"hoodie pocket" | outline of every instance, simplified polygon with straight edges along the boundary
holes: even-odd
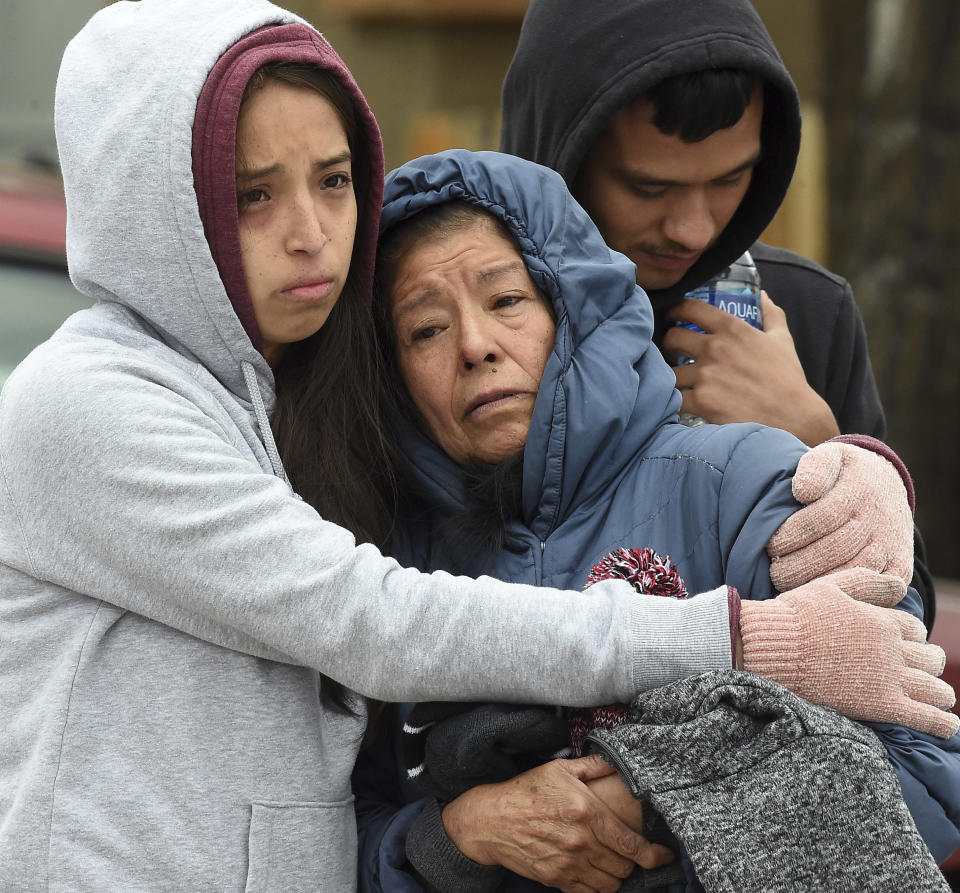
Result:
[[[248,847],[248,870],[245,893],[317,893],[324,890],[334,893],[355,889],[357,840],[352,797],[341,801],[331,802],[254,802],[252,808]]]

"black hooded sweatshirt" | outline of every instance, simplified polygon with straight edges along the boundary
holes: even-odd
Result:
[[[863,433],[884,439],[886,424],[868,353],[866,332],[848,282],[806,257],[756,241],[780,207],[793,174],[800,145],[800,111],[797,90],[758,14],[746,0],[532,0],[523,23],[518,45],[503,84],[501,150],[558,170],[571,189],[585,155],[617,111],[668,77],[709,68],[732,68],[755,73],[765,84],[761,158],[742,203],[719,238],[673,287],[648,291],[655,313],[658,343],[667,325],[666,311],[681,300],[684,294],[713,276],[749,249],[758,267],[762,286],[784,311],[808,384],[829,404],[842,433]],[[913,582],[924,602],[926,624],[933,627],[934,594],[921,539],[917,534],[917,569]]]

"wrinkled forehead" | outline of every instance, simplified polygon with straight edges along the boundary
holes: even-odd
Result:
[[[509,229],[504,222],[489,212],[462,202],[449,202],[431,206],[403,220],[381,235],[378,260],[381,287],[391,299],[400,275],[407,276],[416,267],[448,255],[451,250],[464,247],[472,243],[500,250],[522,260],[522,256]]]
[[[478,295],[490,290],[518,283],[533,287],[523,256],[502,225],[493,218],[483,215],[434,231],[418,231],[403,248],[394,265],[394,271],[388,286],[388,298],[395,319],[414,302],[419,305],[457,293],[461,295]]]

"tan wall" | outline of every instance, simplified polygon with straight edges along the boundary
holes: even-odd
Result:
[[[823,263],[827,260],[827,164],[823,114],[820,104],[822,85],[822,45],[819,38],[820,20],[820,0],[754,0],[754,4],[771,34],[787,67],[798,87],[802,101],[803,133],[800,156],[790,191],[779,213],[763,236],[765,241],[790,248]]]
[[[499,87],[514,48],[524,5],[519,3],[517,15],[492,20],[462,21],[455,18],[432,19],[428,17],[368,18],[344,13],[343,8],[356,8],[349,0],[301,0],[297,9],[320,28],[348,64],[368,98],[383,131],[388,169],[420,154],[454,146],[470,148],[496,148],[499,138]]]
[[[470,19],[470,0],[300,0],[290,5],[321,29],[350,67],[367,96],[383,131],[388,169],[418,155],[455,146],[477,149],[497,147],[499,136],[499,98],[501,81],[512,55],[526,3],[521,0],[486,0],[477,4],[482,12]],[[755,0],[757,6],[799,88],[803,102],[804,137],[797,173],[786,202],[765,236],[768,241],[791,248],[821,261],[825,258],[826,207],[825,148],[819,104],[820,84],[819,0]],[[376,8],[395,11],[393,15],[371,14]],[[432,17],[427,11],[431,6],[439,11]]]

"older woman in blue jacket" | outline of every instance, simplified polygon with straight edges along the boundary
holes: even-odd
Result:
[[[881,551],[858,540],[853,554],[838,554],[830,536],[787,556],[785,542],[796,539],[798,511],[794,471],[807,449],[787,433],[751,424],[691,429],[675,424],[680,400],[669,368],[651,344],[652,312],[628,260],[610,249],[554,173],[506,155],[454,151],[410,162],[388,176],[381,230],[381,312],[405,386],[398,395],[400,439],[409,463],[410,514],[395,546],[404,559],[422,567],[567,587],[583,585],[594,563],[618,547],[646,546],[671,557],[691,593],[734,586],[731,615],[776,595],[766,544],[796,586],[798,558],[810,577],[842,565],[865,563],[909,580],[909,569],[876,563]],[[456,846],[469,838],[471,853],[493,853],[498,844],[477,846],[480,830],[474,825],[458,840],[453,827],[466,811],[419,798],[399,777],[398,759],[384,742],[357,767],[363,889],[419,889],[421,881],[406,863],[402,851],[408,829],[432,810],[453,864],[486,890],[492,878]],[[920,833],[936,857],[942,860],[960,843],[960,755],[954,718],[931,707],[923,716],[888,702],[851,716],[890,723],[872,726],[884,744]],[[450,202],[464,202],[491,215],[518,250],[498,254],[474,231],[463,227],[460,242],[416,243],[417,264],[407,263],[412,244],[401,237],[392,247],[390,231],[409,218]],[[492,339],[436,296],[451,284],[468,289],[480,282],[489,286],[480,317],[495,317],[503,337]],[[777,599],[818,598],[832,584],[814,584]],[[491,839],[516,834],[516,829],[485,817]],[[909,589],[898,607],[919,617],[919,598]],[[787,662],[799,660],[785,640],[779,646]],[[732,652],[744,645],[732,618]],[[870,601],[873,582],[850,594]],[[651,685],[672,681],[649,667]],[[458,345],[443,347],[444,337],[456,327]],[[817,449],[841,453],[851,447],[835,443]]]

